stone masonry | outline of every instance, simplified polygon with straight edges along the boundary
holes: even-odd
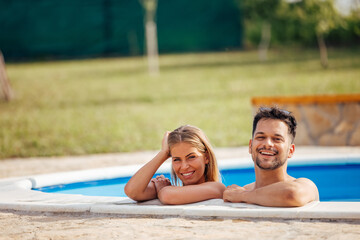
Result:
[[[259,97],[251,99],[254,113],[256,112],[258,107],[265,106],[277,106],[293,113],[298,123],[297,133],[295,141],[295,144],[300,145],[338,146],[360,146],[360,94],[354,94],[350,95],[335,95],[313,96],[287,97]]]

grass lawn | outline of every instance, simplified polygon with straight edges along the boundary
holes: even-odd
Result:
[[[16,98],[10,103],[0,102],[0,158],[63,155],[70,155],[159,149],[164,130],[172,130],[180,125],[189,124],[197,126],[204,130],[215,147],[229,147],[246,145],[251,134],[252,113],[250,99],[254,96],[289,96],[298,95],[360,93],[360,49],[329,49],[329,69],[321,69],[317,50],[301,50],[291,49],[287,51],[274,50],[269,53],[269,61],[265,63],[258,62],[256,51],[166,55],[160,56],[161,74],[157,77],[149,77],[146,71],[146,61],[141,57],[24,63],[7,63],[7,70]]]

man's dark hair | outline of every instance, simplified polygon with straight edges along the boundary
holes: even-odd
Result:
[[[280,120],[286,123],[288,127],[288,131],[292,138],[292,142],[294,141],[296,134],[296,129],[297,123],[295,118],[292,114],[292,113],[285,110],[280,109],[276,107],[266,108],[268,107],[260,107],[257,113],[254,118],[253,123],[252,137],[253,135],[254,137],[255,130],[257,126],[257,123],[262,119],[271,119]]]

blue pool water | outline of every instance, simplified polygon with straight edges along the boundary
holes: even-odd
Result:
[[[288,174],[296,178],[303,177],[311,179],[318,187],[321,201],[360,201],[360,164],[356,163],[336,163],[338,164],[319,165],[288,166]],[[131,177],[125,177],[113,179],[74,183],[70,184],[45,187],[33,190],[38,190],[46,192],[69,194],[79,194],[91,196],[126,196],[124,192],[124,186]],[[222,182],[227,186],[232,184],[236,184],[242,186],[255,181],[254,168],[249,168],[227,169],[221,170]],[[165,173],[166,178],[171,176]]]

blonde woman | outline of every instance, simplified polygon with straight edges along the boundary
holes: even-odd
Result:
[[[159,153],[149,162],[142,167],[129,181],[125,187],[125,193],[132,199],[138,201],[143,201],[157,198],[164,204],[186,204],[211,199],[222,198],[225,187],[220,181],[220,177],[215,155],[211,146],[205,134],[197,127],[186,125],[178,128],[171,132],[166,132],[162,141],[162,147]],[[173,186],[169,180],[162,175],[152,179],[153,176],[157,170],[170,156],[172,160],[172,168]]]

